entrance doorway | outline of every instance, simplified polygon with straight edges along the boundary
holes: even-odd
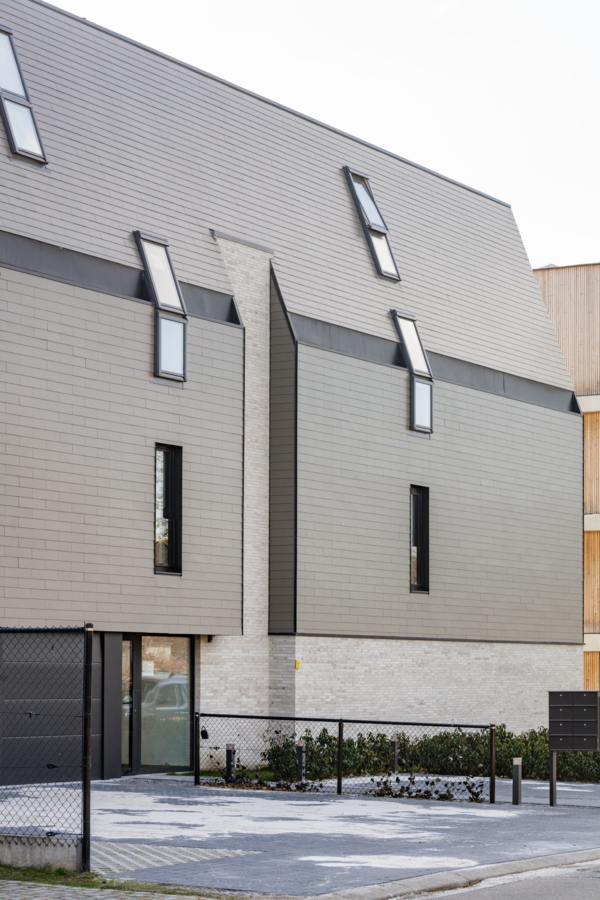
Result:
[[[122,645],[121,761],[123,774],[139,774],[145,771],[168,771],[190,767],[193,696],[193,643],[190,637],[124,634]]]

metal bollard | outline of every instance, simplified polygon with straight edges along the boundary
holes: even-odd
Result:
[[[512,776],[513,780],[512,803],[514,805],[521,805],[522,783],[522,758],[513,758],[513,769]]]
[[[228,782],[233,781],[235,777],[236,761],[236,753],[234,744],[226,744],[226,775],[225,780]]]
[[[549,805],[553,807],[557,805],[557,751],[550,751],[550,768],[549,791],[550,795],[549,800]]]
[[[337,771],[337,794],[342,795],[343,767],[343,754],[344,732],[344,727],[343,720],[340,719],[338,726],[338,748]]]
[[[304,741],[299,741],[296,745],[297,762],[296,777],[296,781],[299,783],[303,783],[306,779],[306,747]]]
[[[398,770],[399,748],[399,741],[398,736],[395,736],[390,740],[392,752],[392,774],[397,774]]]
[[[194,715],[194,785],[197,786],[200,784],[200,715],[197,711]]]
[[[490,804],[495,804],[496,772],[496,725],[490,723],[489,740],[489,751],[490,755],[489,768],[489,786]]]

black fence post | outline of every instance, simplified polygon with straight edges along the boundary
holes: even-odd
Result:
[[[390,740],[392,752],[392,774],[397,774],[398,770],[399,754],[399,740],[398,736],[395,736]]]
[[[197,786],[200,784],[200,713],[195,712],[194,717],[194,785]]]
[[[490,783],[489,788],[490,800],[490,804],[495,804],[496,758],[496,725],[492,724],[490,726],[490,736],[489,740],[490,748]]]
[[[306,778],[306,756],[305,752],[306,746],[304,741],[298,741],[296,745],[297,762],[296,781],[300,783],[304,782]]]
[[[83,824],[82,833],[82,872],[90,871],[91,827],[91,731],[92,697],[93,651],[93,624],[86,622],[84,634],[84,663],[83,746],[82,775]]]
[[[343,720],[340,719],[338,726],[338,750],[337,773],[337,794],[342,795],[342,775],[343,753],[343,739],[344,729]]]
[[[550,795],[549,800],[549,805],[553,807],[557,805],[557,751],[550,751],[550,768],[549,791]]]
[[[235,777],[236,759],[235,744],[226,744],[226,781],[229,782],[233,781]]]

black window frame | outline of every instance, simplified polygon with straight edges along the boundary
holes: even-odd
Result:
[[[410,538],[409,567],[410,589],[411,593],[429,594],[429,487],[410,485]],[[413,584],[412,567],[412,554],[413,540],[416,536],[417,551],[417,581]],[[413,497],[419,497],[419,506],[416,525],[413,529]],[[417,535],[413,534],[416,529]]]
[[[35,115],[29,92],[17,51],[12,29],[0,24],[0,32],[8,36],[24,91],[24,96],[19,95],[0,88],[0,112],[10,148],[12,154],[18,156],[44,164],[48,162],[39,127]],[[21,105],[29,109],[42,153],[42,156],[19,148],[13,132],[6,106],[6,101],[10,101],[16,104]]]
[[[154,568],[155,574],[182,575],[182,447],[158,442],[155,446],[154,499]],[[165,479],[166,496],[163,510],[167,513],[164,517],[169,521],[168,536],[168,564],[163,566],[156,564],[156,512],[157,456],[159,450],[165,452],[169,455],[164,459],[166,464],[168,459],[168,469]]]
[[[155,308],[154,327],[154,377],[181,383],[187,381],[187,311],[181,290],[169,251],[169,243],[167,239],[136,230],[133,234],[144,269],[144,281],[147,292]],[[163,370],[161,363],[161,318],[169,318],[184,322],[184,342],[183,353],[184,359],[183,376]],[[162,303],[152,275],[151,267],[145,250],[144,241],[156,244],[164,248],[175,288],[181,305],[181,309]]]
[[[402,280],[389,241],[389,229],[375,199],[368,175],[348,166],[344,166],[343,170],[347,180],[372,257],[378,276],[397,282]],[[380,215],[383,227],[378,223],[372,223],[363,207],[355,187],[353,176],[357,176],[364,181],[367,190],[375,207]],[[382,269],[372,235],[373,233],[385,239],[395,270],[395,274],[389,273]]]
[[[410,376],[410,430],[431,434],[434,430],[433,420],[434,398],[434,385],[433,380],[417,376],[411,373]],[[416,385],[420,383],[428,385],[430,389],[430,426],[426,427],[417,423],[416,418],[417,403],[416,400]]]
[[[165,378],[173,381],[182,382],[187,381],[187,319],[170,313],[167,313],[160,309],[155,309],[155,325],[154,332],[155,336],[154,373],[155,377]],[[183,374],[174,373],[162,368],[162,339],[161,320],[168,320],[175,321],[183,325]]]
[[[410,429],[417,432],[431,434],[434,430],[433,424],[434,418],[434,381],[430,364],[418,329],[416,316],[393,309],[391,313],[400,341],[403,356],[410,374]],[[415,331],[427,368],[428,374],[414,368],[413,360],[405,342],[401,323],[401,319],[412,321],[414,325]],[[431,396],[430,415],[430,427],[425,427],[416,423],[416,386],[419,382],[430,385]]]

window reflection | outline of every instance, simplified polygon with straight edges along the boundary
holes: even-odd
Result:
[[[141,757],[143,766],[168,767],[190,766],[190,639],[186,637],[152,636],[142,636],[142,740]]]
[[[123,640],[122,645],[122,702],[121,709],[122,713],[121,726],[121,733],[122,737],[121,748],[121,762],[123,767],[127,768],[131,768],[131,750],[133,694],[132,659],[132,642],[129,640]]]
[[[425,430],[431,430],[432,426],[431,393],[431,384],[423,382],[415,381],[414,388],[414,402],[415,406],[414,415],[414,421],[415,427]]]
[[[168,451],[161,449],[156,449],[156,498],[155,521],[155,566],[169,567],[169,553],[168,549],[169,531],[169,521],[167,515],[167,459]]]
[[[160,321],[160,372],[184,377],[184,349],[185,327],[184,321],[167,318],[161,316]]]

